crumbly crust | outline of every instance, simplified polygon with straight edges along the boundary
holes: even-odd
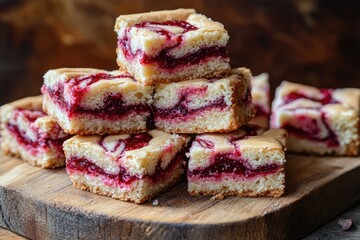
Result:
[[[34,157],[26,153],[26,150],[21,148],[15,152],[13,147],[6,145],[2,144],[2,151],[5,155],[13,157],[20,158],[24,161],[34,166],[43,168],[47,169],[51,169],[55,168],[62,167],[65,165],[65,160],[62,158],[57,157],[47,158],[46,161],[43,160],[38,157]]]
[[[189,180],[188,191],[190,194],[195,196],[202,195],[212,195],[217,197],[221,196],[222,198],[226,196],[253,197],[280,197],[284,194],[285,186],[284,168],[279,171],[280,172],[263,177],[252,179],[248,179],[243,181],[239,180],[233,180],[229,179],[219,182],[208,180],[193,181]]]
[[[133,202],[139,204],[149,201],[153,198],[162,193],[165,192],[178,183],[182,178],[183,173],[183,169],[180,165],[179,168],[174,171],[170,178],[166,181],[155,185],[145,180],[139,180],[134,184],[132,184],[133,188],[132,191],[125,191],[118,193],[117,189],[112,187],[108,188],[101,184],[93,184],[88,181],[80,181],[72,175],[69,176],[72,181],[74,186],[79,189],[84,191],[88,191],[97,194],[114,198],[120,200]]]

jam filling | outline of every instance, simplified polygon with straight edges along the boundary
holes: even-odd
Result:
[[[168,108],[154,108],[154,114],[155,118],[168,119],[185,118],[198,113],[204,111],[211,109],[216,108],[223,110],[228,108],[228,106],[225,102],[223,96],[210,102],[206,105],[199,108],[191,108],[187,105],[192,99],[200,97],[206,93],[207,87],[203,87],[201,88],[191,88],[183,89],[179,94],[179,99],[175,106]]]
[[[129,185],[134,181],[142,179],[147,179],[154,183],[158,183],[165,180],[179,165],[184,159],[185,151],[183,150],[178,152],[165,169],[161,169],[161,163],[159,162],[155,169],[154,175],[150,175],[140,176],[130,175],[126,170],[126,169],[120,166],[120,170],[118,174],[110,174],[106,172],[101,168],[97,166],[93,163],[87,159],[74,157],[70,158],[66,165],[67,170],[71,171],[75,171],[81,172],[85,174],[97,177],[106,177],[106,179],[112,180],[119,186],[123,184]]]
[[[330,127],[326,120],[326,117],[324,113],[322,113],[321,118],[321,120],[326,129],[328,133],[328,135],[324,138],[319,138],[315,136],[320,133],[320,129],[315,119],[310,119],[306,116],[300,116],[298,117],[299,121],[301,121],[310,120],[307,125],[303,128],[299,128],[294,126],[289,123],[288,124],[284,124],[283,128],[287,130],[291,136],[292,135],[293,135],[298,137],[307,139],[312,141],[325,142],[328,147],[336,147],[340,145],[339,141],[336,135]]]
[[[157,108],[154,109],[154,113],[155,119],[159,118],[164,119],[168,119],[181,118],[187,117],[190,115],[198,114],[199,113],[210,109],[217,108],[222,110],[228,107],[226,103],[222,97],[218,99],[213,101],[208,104],[197,109],[188,108],[186,100],[182,97],[179,101],[174,107],[165,109]]]
[[[315,137],[320,133],[320,129],[315,119],[309,119],[306,115],[302,116],[298,116],[299,121],[305,121],[308,123],[302,128],[296,127],[289,123],[284,124],[283,128],[287,130],[289,134],[294,135],[298,137],[307,139],[312,141],[325,142],[328,147],[336,147],[340,145],[339,141],[336,134],[334,132],[330,127],[326,120],[325,113],[321,112],[321,122],[325,127],[328,133],[327,137],[323,138]],[[300,98],[308,99],[312,101],[321,103],[322,105],[335,104],[339,103],[332,96],[333,89],[320,89],[321,95],[317,98],[312,98],[302,93],[293,92],[286,96],[284,100],[285,104],[287,104]]]
[[[149,113],[149,105],[145,104],[125,105],[125,103],[122,99],[122,94],[109,94],[104,100],[104,105],[97,109],[90,109],[80,106],[83,97],[88,90],[89,86],[101,80],[109,80],[121,78],[133,78],[129,75],[124,74],[124,75],[113,76],[113,75],[102,73],[96,74],[74,78],[63,84],[65,85],[59,84],[54,88],[48,88],[44,86],[42,88],[42,94],[48,93],[56,102],[62,109],[65,109],[69,117],[72,117],[77,114],[84,114],[95,115],[99,118],[106,119],[118,119],[132,113]],[[71,103],[67,103],[64,98],[64,85],[69,89],[71,89],[71,97],[72,95]]]
[[[325,105],[330,104],[334,104],[338,103],[332,96],[333,89],[322,89],[321,88],[319,97],[317,98],[310,97],[303,93],[297,92],[293,92],[284,97],[284,104],[287,104],[296,100],[300,98],[312,100],[311,101],[322,103],[320,104]]]
[[[42,117],[47,115],[44,112],[35,110],[29,110],[17,109],[15,113],[15,120],[20,115],[24,117],[29,121],[30,127],[36,134],[36,142],[26,136],[24,132],[20,130],[16,124],[8,123],[7,128],[15,137],[17,142],[22,146],[26,148],[32,155],[34,155],[45,149],[56,148],[57,152],[63,156],[63,150],[62,146],[63,142],[69,138],[69,136],[54,139],[47,137],[42,136],[32,125],[38,117]]]
[[[255,169],[249,167],[238,158],[234,158],[233,154],[218,154],[214,156],[214,162],[209,166],[205,168],[201,169],[195,169],[188,172],[188,177],[193,178],[191,177],[210,178],[221,179],[224,174],[233,174],[247,178],[250,178],[260,176],[265,176],[269,174],[273,174],[279,171],[282,166],[277,164],[270,164],[261,166]]]
[[[196,27],[185,21],[167,21],[162,23],[152,22],[143,22],[132,26],[135,28],[145,28],[158,34],[166,37],[167,41],[172,42],[173,46],[166,47],[159,52],[156,56],[149,56],[139,50],[134,53],[131,50],[129,31],[130,31],[132,27],[126,29],[123,37],[118,39],[118,45],[127,60],[132,60],[136,57],[140,57],[140,64],[157,64],[161,68],[171,70],[176,68],[189,66],[200,63],[202,61],[207,61],[211,58],[219,57],[221,58],[228,59],[228,55],[225,46],[204,46],[196,51],[177,58],[173,57],[170,53],[172,49],[176,48],[183,44],[183,34],[189,31],[192,31],[198,29]],[[160,26],[174,26],[182,28],[183,30],[182,34],[177,34],[170,32]]]
[[[152,138],[154,137],[148,133],[141,133],[139,134],[131,134],[129,138],[123,139],[119,139],[112,149],[108,149],[104,141],[106,137],[107,136],[102,136],[100,140],[99,139],[99,144],[105,151],[116,152],[121,145],[123,145],[124,146],[122,151],[120,154],[119,159],[125,151],[138,149],[147,146]]]

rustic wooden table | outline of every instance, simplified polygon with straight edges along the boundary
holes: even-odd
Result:
[[[303,239],[306,240],[310,240],[325,239],[329,240],[348,239],[360,239],[360,226],[359,228],[360,220],[360,201],[355,206],[351,208],[339,216],[330,221]],[[2,228],[0,228],[0,239],[5,240],[9,239],[14,240],[19,240],[24,238],[9,231]],[[353,224],[351,228],[347,231],[343,231],[337,222],[341,218],[349,218],[353,220]]]

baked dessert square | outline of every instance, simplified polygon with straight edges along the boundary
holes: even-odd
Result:
[[[188,191],[193,195],[216,195],[220,196],[233,195],[244,197],[279,197],[284,193],[285,183],[284,169],[285,161],[285,146],[287,134],[285,130],[281,129],[271,129],[266,131],[262,128],[255,125],[245,125],[237,130],[230,133],[222,134],[218,133],[197,135],[193,142],[188,155],[189,159],[187,176],[188,184]]]
[[[66,157],[66,169],[75,187],[84,190],[122,200],[140,203],[147,201],[174,185],[181,179],[184,172],[183,163],[185,159],[185,150],[188,144],[189,137],[171,134],[156,130],[153,130],[148,132],[128,135],[86,136],[76,136],[68,140],[64,144],[64,149]]]
[[[284,81],[276,90],[275,98],[272,104],[271,126],[277,128],[283,128],[287,130],[289,134],[287,145],[287,149],[292,152],[317,154],[322,155],[329,154],[354,156],[358,154],[359,150],[359,119],[360,89],[353,88],[337,89],[320,89],[313,87]]]
[[[119,16],[116,21],[115,28],[118,38],[117,51],[117,63],[121,69],[125,70],[131,74],[144,85],[149,85],[161,83],[166,83],[191,79],[202,77],[219,77],[230,70],[229,59],[226,49],[227,42],[229,38],[228,34],[221,23],[213,21],[205,16],[200,14],[196,13],[194,9],[176,9],[178,10],[159,11],[144,13]]]
[[[155,126],[165,132],[182,133],[228,132],[236,129],[250,121],[253,115],[253,109],[251,103],[251,87],[250,82],[251,78],[251,74],[249,70],[245,68],[232,69],[231,75],[227,77],[218,79],[217,78],[209,79],[203,78],[173,83],[156,85],[155,89],[153,109]]]
[[[254,105],[255,114],[254,118],[249,122],[252,124],[257,125],[265,128],[269,128],[270,108],[270,94],[269,75],[266,73],[262,73],[262,74],[255,76],[251,79],[251,84],[252,88],[251,92],[252,98],[253,107]]]
[[[16,156],[33,165],[45,168],[51,168],[60,167],[65,165],[65,158],[62,146],[63,142],[70,137],[69,135],[64,132],[52,117],[46,115],[42,110],[42,96],[35,96],[21,99],[11,103],[4,105],[0,108],[1,124],[1,149],[4,154]]]
[[[42,92],[44,96],[43,108],[46,113],[55,118],[58,123],[67,133],[84,135],[89,134],[101,134],[136,133],[146,131],[151,109],[153,90],[153,86],[143,86],[127,73],[119,71],[114,71],[110,72],[103,70],[84,68],[62,68],[48,71],[44,76],[44,84],[42,88]]]

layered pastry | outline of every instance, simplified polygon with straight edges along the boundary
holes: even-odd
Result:
[[[66,163],[62,146],[62,143],[71,136],[65,133],[52,117],[47,116],[42,110],[42,96],[35,96],[22,99],[16,101],[2,106],[0,109],[1,119],[1,134],[2,138],[1,147],[3,153],[21,158],[30,164],[44,168],[53,168],[62,166]]]
[[[44,96],[43,108],[46,113],[55,118],[60,125],[67,133],[84,135],[87,134],[102,134],[134,133],[146,131],[151,109],[153,90],[153,86],[143,86],[127,73],[119,71],[114,71],[110,72],[102,70],[85,68],[64,68],[60,69],[50,70],[44,75],[44,84],[41,90]]]
[[[178,9],[170,11],[160,11],[145,13],[119,16],[116,21],[115,30],[118,36],[117,55],[117,62],[120,68],[127,71],[143,84],[148,85],[173,82],[202,77],[219,77],[230,70],[229,59],[226,49],[226,45],[229,38],[228,34],[221,23],[213,21],[205,16],[196,13],[194,9]]]
[[[254,107],[255,112],[255,116],[254,117],[249,123],[254,124],[265,128],[269,128],[270,106],[270,92],[269,77],[267,73],[263,73],[261,74],[253,77],[251,81],[252,88],[251,92],[252,98],[252,103]]]
[[[230,133],[222,134],[219,133],[198,135],[193,142],[189,152],[189,159],[187,176],[188,182],[188,191],[193,195],[235,195],[245,197],[255,197],[259,196],[278,197],[283,194],[285,181],[284,174],[285,155],[284,151],[287,134],[285,130],[281,129],[271,129],[267,131],[255,125],[244,125],[239,129]]]
[[[245,68],[232,69],[231,75],[227,77],[218,79],[217,78],[209,79],[202,78],[180,82],[165,84],[160,84],[155,86],[154,102],[153,109],[155,126],[163,131],[177,133],[195,133],[218,132],[228,132],[236,129],[250,121],[253,115],[253,109],[251,103],[251,87],[250,82],[251,78],[251,74],[249,70]]]
[[[359,119],[360,89],[351,88],[343,89],[320,89],[305,85],[287,82],[283,82],[276,90],[275,98],[272,105],[271,126],[277,128],[283,128],[287,130],[289,134],[287,145],[288,151],[303,153],[310,153],[322,155],[326,154],[345,155],[357,155],[359,151]]]
[[[149,132],[129,135],[86,136],[76,136],[68,140],[64,144],[64,149],[66,157],[66,169],[75,187],[95,193],[108,196],[125,201],[140,203],[147,201],[174,185],[180,180],[184,171],[182,163],[185,159],[185,151],[189,138],[156,130],[153,130]]]

